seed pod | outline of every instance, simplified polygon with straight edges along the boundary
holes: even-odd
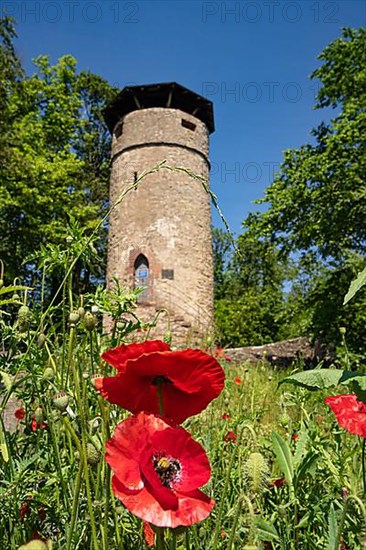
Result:
[[[86,330],[91,332],[92,331],[95,329],[97,322],[96,324],[96,320],[94,316],[91,312],[86,312],[83,320],[84,326]]]
[[[98,463],[100,459],[100,452],[96,449],[92,443],[88,443],[87,446],[87,460],[88,464],[93,465],[99,464]]]
[[[55,394],[53,398],[53,403],[56,408],[57,409],[61,412],[63,412],[67,409],[69,402],[69,396],[64,392],[60,392],[56,394]]]

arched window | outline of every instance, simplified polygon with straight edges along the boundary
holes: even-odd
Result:
[[[134,283],[135,288],[140,287],[144,288],[143,292],[139,296],[138,303],[141,303],[149,301],[149,263],[147,258],[143,254],[139,254],[135,261],[134,266]]]

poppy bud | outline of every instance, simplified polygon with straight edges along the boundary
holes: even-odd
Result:
[[[345,335],[346,333],[346,328],[344,327],[339,327],[339,331],[341,335]]]
[[[20,296],[16,293],[14,293],[12,297],[13,302],[14,301],[18,301],[19,303],[20,299]]]
[[[101,423],[100,417],[99,419],[98,417],[89,421],[90,431],[91,435],[94,435],[98,430]]]
[[[41,349],[43,348],[46,342],[46,337],[44,333],[40,333],[38,336],[37,341],[37,347]]]
[[[2,278],[0,280],[0,289],[4,286],[4,282]]]
[[[61,392],[56,394],[53,398],[53,403],[56,408],[57,409],[61,412],[63,412],[67,409],[69,402],[69,397],[65,392]]]
[[[48,544],[47,542],[43,542],[42,540],[38,540],[34,539],[36,540],[31,540],[31,541],[24,545],[20,546],[18,550],[48,550],[51,548]]]
[[[163,341],[169,345],[171,344],[172,340],[172,333],[169,331],[167,331],[164,336]]]
[[[96,320],[94,316],[91,312],[86,312],[83,320],[85,329],[90,332],[94,330],[96,326]]]
[[[69,314],[69,322],[71,327],[73,327],[79,322],[80,318],[80,316],[77,310],[75,310]]]
[[[80,306],[77,311],[81,319],[83,319],[85,315],[85,311],[84,307]]]
[[[19,308],[18,313],[18,327],[20,332],[26,332],[29,328],[31,316],[31,314],[28,306],[24,305]]]
[[[71,245],[73,241],[73,237],[70,235],[69,234],[66,238],[66,243],[67,245]]]
[[[87,445],[87,460],[88,464],[93,465],[99,464],[98,463],[100,459],[100,452],[95,448],[93,444],[89,443]]]
[[[95,314],[99,312],[99,307],[96,305],[92,305],[91,307],[91,311],[94,315]]]

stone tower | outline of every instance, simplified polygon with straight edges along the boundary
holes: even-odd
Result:
[[[142,286],[144,290],[140,296],[137,316],[144,321],[152,321],[160,309],[169,312],[158,316],[157,326],[151,333],[151,337],[162,337],[170,327],[173,337],[173,344],[196,344],[202,342],[202,337],[211,333],[213,318],[213,279],[210,198],[202,183],[182,170],[173,170],[179,167],[203,177],[208,185],[209,171],[209,133],[214,132],[213,109],[211,102],[176,83],[163,83],[152,85],[125,87],[105,111],[105,120],[112,134],[112,169],[110,187],[111,204],[146,171],[150,170],[163,160],[172,170],[162,167],[142,179],[125,197],[112,212],[110,220],[107,280],[117,277],[121,283],[133,288]]]

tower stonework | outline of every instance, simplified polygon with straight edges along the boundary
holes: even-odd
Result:
[[[170,329],[175,345],[197,344],[212,331],[213,315],[213,271],[210,198],[203,184],[185,171],[203,177],[208,186],[209,178],[209,135],[214,129],[212,102],[175,83],[125,87],[105,111],[105,118],[112,135],[112,167],[110,187],[111,205],[146,172],[165,160],[165,165],[143,177],[113,210],[110,217],[107,277],[109,284],[114,277],[129,288],[143,287],[136,315],[145,322],[153,321],[159,311],[164,310],[158,317],[156,328],[151,331],[150,337],[161,338]]]

